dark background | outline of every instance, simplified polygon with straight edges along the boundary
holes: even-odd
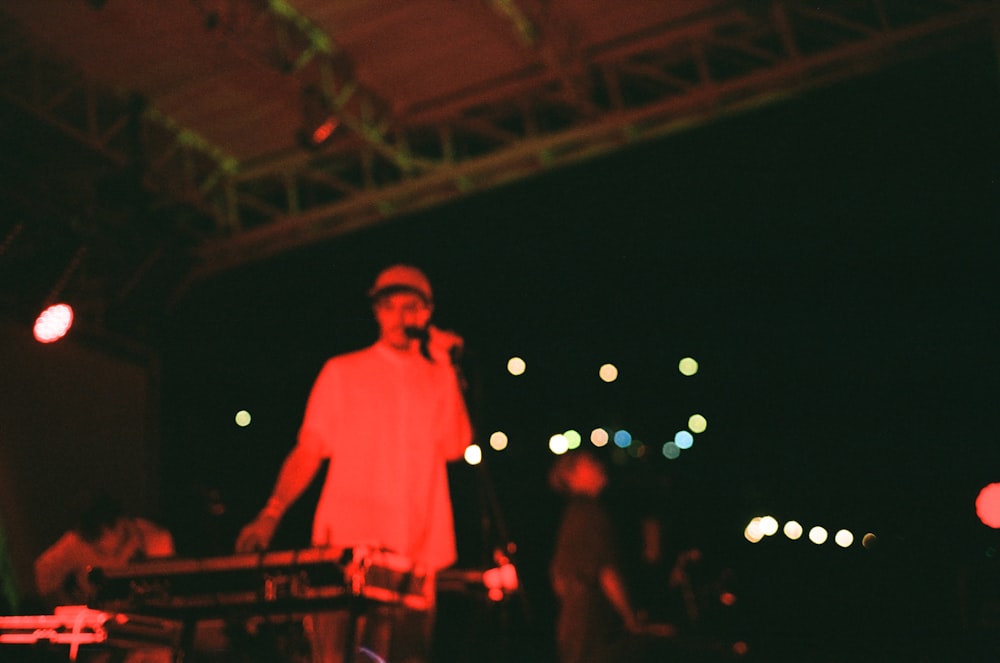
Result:
[[[545,575],[560,503],[545,488],[549,435],[571,428],[623,427],[649,446],[642,459],[603,449],[613,471],[609,498],[630,544],[638,516],[654,512],[668,523],[667,547],[700,546],[711,563],[736,570],[740,627],[756,651],[836,652],[885,660],[886,652],[928,655],[979,645],[989,606],[997,537],[977,520],[973,504],[979,489],[999,477],[995,418],[997,393],[998,93],[995,52],[976,47],[898,69],[479,196],[218,279],[193,293],[175,316],[163,356],[164,504],[179,507],[167,515],[192,553],[227,551],[236,528],[263,505],[281,459],[291,446],[311,381],[327,356],[368,344],[376,334],[364,293],[378,269],[399,260],[423,266],[435,285],[438,323],[466,336],[470,403],[486,458],[482,467],[455,466],[452,475],[463,565],[478,566],[505,534],[516,543],[528,609],[519,641],[545,643],[553,609]],[[879,537],[873,549],[783,541],[780,535],[753,546],[742,538],[748,519],[763,514]],[[668,462],[658,450],[696,411],[708,417],[708,429],[681,458]],[[284,546],[305,545],[312,492],[296,506],[278,536]],[[225,503],[227,514],[195,524],[191,516],[205,500]],[[513,354],[526,358],[529,371],[519,379],[506,374],[505,363]],[[614,361],[622,374],[614,385],[597,380],[597,366]],[[496,454],[486,444],[494,429],[510,435],[509,450]],[[677,361],[694,356],[702,368],[694,378],[679,375]],[[237,429],[231,418],[242,407],[255,415],[250,428]],[[495,516],[482,491],[494,490],[502,519]]]

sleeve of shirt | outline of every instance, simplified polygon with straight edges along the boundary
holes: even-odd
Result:
[[[336,401],[337,385],[336,370],[331,359],[323,366],[312,387],[308,398],[302,423],[299,430],[297,443],[310,449],[322,457],[330,456],[330,441],[326,439],[326,431],[331,430],[331,417],[330,404]]]

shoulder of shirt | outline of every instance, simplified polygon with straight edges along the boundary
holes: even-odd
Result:
[[[328,358],[324,365],[324,369],[330,367],[334,367],[342,365],[350,364],[365,360],[376,354],[376,347],[375,345],[347,352]]]
[[[86,545],[86,542],[82,535],[74,528],[63,533],[59,537],[49,548],[50,550],[58,548],[71,547]]]
[[[385,363],[395,365],[403,362],[418,361],[422,364],[427,361],[417,355],[408,356],[399,354],[378,343],[363,348],[337,355],[328,359],[321,370],[321,374],[335,372],[339,370],[349,370],[360,365],[366,367],[376,363]],[[448,366],[444,364],[427,362],[427,365],[435,369]]]

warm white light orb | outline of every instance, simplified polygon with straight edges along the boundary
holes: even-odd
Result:
[[[523,375],[526,370],[526,363],[521,357],[511,357],[507,363],[507,369],[510,374],[514,376],[518,376]]]
[[[828,533],[826,529],[820,526],[815,526],[809,530],[808,537],[811,542],[818,545],[821,545],[827,541],[828,537]]]
[[[782,529],[786,537],[791,540],[799,540],[803,534],[803,528],[800,523],[794,520],[787,521]]]
[[[839,547],[846,548],[850,547],[854,541],[854,537],[853,533],[845,529],[840,529],[835,535],[834,540]]]
[[[759,518],[754,518],[746,525],[744,532],[744,536],[746,540],[752,543],[757,543],[763,539],[765,535],[764,534],[761,527],[761,519]]]
[[[549,448],[551,452],[557,455],[565,454],[569,449],[569,442],[564,434],[555,434],[549,440]]]
[[[482,448],[475,444],[471,444],[465,448],[464,459],[467,464],[472,465],[479,465],[482,461]]]
[[[507,448],[509,441],[507,435],[501,431],[496,431],[491,434],[489,442],[491,448],[497,451],[501,451]]]

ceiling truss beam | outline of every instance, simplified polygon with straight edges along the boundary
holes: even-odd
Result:
[[[368,143],[345,139],[320,154],[286,162],[276,172],[260,169],[237,174],[237,203],[278,176],[300,190],[298,212],[281,205],[282,214],[256,218],[249,231],[203,244],[195,278],[374,224],[408,212],[561,165],[603,154],[632,142],[656,138],[702,122],[766,104],[811,88],[859,75],[940,46],[934,38],[950,44],[961,38],[982,34],[981,25],[989,25],[990,3],[973,1],[896,3],[832,3],[818,13],[806,3],[774,1],[768,9],[751,13],[730,8],[685,26],[665,26],[663,33],[625,45],[612,45],[589,54],[590,107],[601,109],[596,117],[565,98],[559,75],[547,69],[518,80],[520,104],[511,101],[509,88],[498,97],[487,93],[443,111],[402,118],[406,127],[392,129],[397,141],[390,156]],[[400,153],[422,167],[411,170],[400,166]]]
[[[71,68],[39,56],[8,21],[0,21],[0,96],[121,166],[143,155],[143,180],[149,189],[200,212],[205,218],[188,283],[285,251],[370,226],[447,200],[664,135],[870,71],[974,37],[997,38],[996,4],[985,0],[879,0],[831,2],[818,11],[813,3],[779,0],[763,5],[735,2],[680,25],[672,24],[583,52],[547,21],[536,0],[489,0],[529,48],[541,49],[540,66],[494,85],[422,108],[391,109],[359,85],[336,45],[282,0],[205,0],[197,3],[246,52],[323,91],[345,128],[318,150],[281,155],[258,163],[242,163],[138,99],[98,88]]]

